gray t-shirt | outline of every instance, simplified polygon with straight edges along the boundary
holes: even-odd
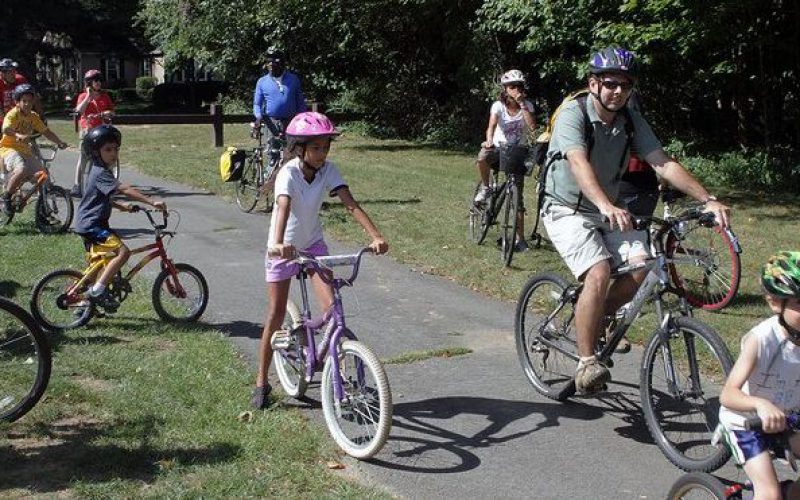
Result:
[[[89,233],[99,228],[109,229],[109,220],[112,210],[112,200],[111,196],[116,190],[120,184],[109,169],[103,167],[93,162],[88,174],[83,196],[79,205],[77,213],[77,218],[74,231],[79,234]]]
[[[566,154],[575,149],[587,150],[584,128],[584,117],[577,100],[573,100],[564,105],[555,122],[548,151],[548,158],[560,151],[564,158],[554,161],[547,174],[545,190],[551,202],[572,207],[576,206],[580,198],[581,210],[597,212],[598,210],[588,199],[580,196],[580,190],[572,173]],[[589,95],[586,102],[588,116],[594,129],[593,138],[594,142],[589,159],[601,186],[611,201],[617,202],[619,187],[619,180],[627,166],[630,151],[624,152],[627,138],[625,128],[626,119],[623,113],[617,113],[612,124],[606,125],[601,121],[594,107],[594,96]],[[639,112],[631,109],[630,113],[635,131],[631,148],[644,157],[662,147],[651,128]]]

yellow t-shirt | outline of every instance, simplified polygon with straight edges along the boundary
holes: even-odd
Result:
[[[16,133],[27,135],[35,133],[43,133],[48,130],[46,126],[39,117],[37,113],[32,111],[26,114],[21,113],[20,109],[15,106],[5,116],[3,120],[2,129],[4,131],[8,128],[14,129]],[[13,150],[24,156],[30,156],[33,154],[30,144],[26,142],[18,141],[16,136],[3,133],[2,139],[0,141],[0,156],[4,156]]]

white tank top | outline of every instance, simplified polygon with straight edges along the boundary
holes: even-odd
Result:
[[[742,338],[742,345],[748,336],[755,335],[758,340],[758,354],[755,368],[742,388],[744,393],[768,400],[786,412],[800,408],[800,348],[788,339],[779,324],[778,316],[774,315],[756,326]],[[742,430],[745,418],[756,416],[756,412],[738,412],[720,406],[720,422],[730,429]]]

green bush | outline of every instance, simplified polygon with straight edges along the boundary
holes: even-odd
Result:
[[[138,97],[145,100],[152,100],[153,90],[157,84],[156,78],[151,76],[142,76],[136,78],[135,86],[136,85],[135,91]]]

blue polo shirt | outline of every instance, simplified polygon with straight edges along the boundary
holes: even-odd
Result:
[[[307,110],[300,80],[295,74],[285,70],[279,78],[274,78],[270,72],[259,79],[255,88],[253,104],[253,115],[260,120],[265,116],[276,119],[289,120],[299,113]]]

